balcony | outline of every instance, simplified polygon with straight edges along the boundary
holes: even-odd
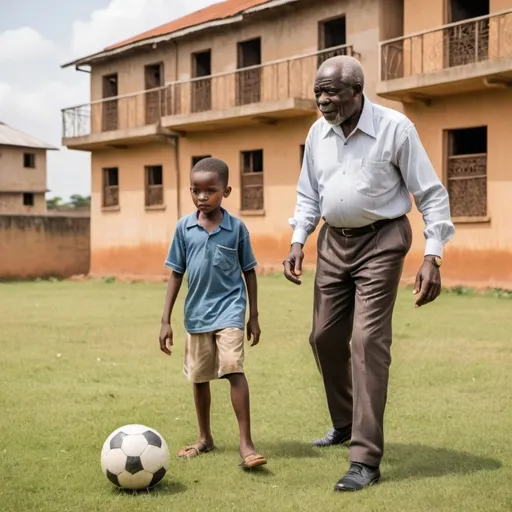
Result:
[[[506,11],[446,25],[436,29],[390,40],[380,43],[380,82],[377,87],[377,94],[383,97],[404,102],[422,101],[427,103],[436,97],[484,90],[491,87],[507,88],[512,86],[512,10]]]
[[[351,46],[344,45],[326,50],[229,72],[183,81],[174,82],[162,87],[128,95],[110,98],[62,110],[63,128],[63,145],[73,149],[91,150],[107,147],[119,147],[156,140],[163,134],[179,134],[216,129],[253,125],[258,123],[273,124],[281,120],[316,115],[317,110],[312,91],[313,83],[319,64],[327,58],[338,55],[349,55],[360,58]]]

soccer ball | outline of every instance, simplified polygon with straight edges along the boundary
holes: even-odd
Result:
[[[103,472],[110,481],[116,486],[124,489],[139,490],[152,487],[162,480],[169,467],[169,452],[167,444],[161,435],[155,430],[146,426],[137,424],[121,426],[110,434],[103,445],[101,453],[101,465]]]

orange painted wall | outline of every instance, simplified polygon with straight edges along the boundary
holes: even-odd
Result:
[[[26,215],[0,215],[0,279],[4,280],[43,277],[69,277],[75,275],[88,273],[90,262],[90,235],[89,230],[90,222],[88,218],[69,217],[56,215],[48,216]]]
[[[456,224],[456,235],[447,246],[444,273],[448,278],[473,280],[505,281],[512,282],[512,230],[510,222],[512,215],[512,175],[510,171],[510,119],[512,119],[512,91],[496,91],[477,94],[463,95],[435,100],[431,106],[407,106],[406,113],[416,125],[428,153],[434,166],[442,177],[444,171],[443,150],[443,130],[488,125],[488,155],[487,159],[488,189],[488,213],[491,222],[470,224]],[[416,233],[420,234],[422,220],[416,212],[411,218]],[[419,254],[423,241],[417,236],[412,249],[413,253]],[[417,258],[412,257],[406,271],[412,272],[412,262],[417,263]]]
[[[169,142],[163,141],[159,144],[134,146],[127,149],[96,152],[92,153],[91,236],[92,251],[91,274],[129,274],[162,273],[165,249],[172,237],[177,217],[177,209],[175,147]],[[146,209],[144,192],[145,168],[149,165],[163,165],[164,198],[165,208]],[[118,167],[119,176],[120,198],[119,208],[102,208],[102,169],[106,167]]]

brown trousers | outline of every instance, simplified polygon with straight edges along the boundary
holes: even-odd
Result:
[[[310,341],[316,361],[324,383],[329,411],[334,428],[342,428],[352,424],[352,436],[350,446],[350,460],[378,467],[383,454],[383,421],[387,395],[389,368],[391,361],[392,315],[405,257],[412,243],[412,232],[408,218],[404,216],[378,227],[375,231],[355,236],[345,236],[326,224],[321,229],[318,240],[318,257],[314,291],[314,311],[313,326]]]

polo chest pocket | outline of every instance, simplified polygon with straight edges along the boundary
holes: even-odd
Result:
[[[217,267],[226,273],[231,273],[236,271],[239,265],[238,258],[238,251],[235,249],[221,245],[216,245],[213,258],[213,265]]]
[[[400,176],[397,170],[390,161],[375,161],[363,159],[360,163],[357,176],[356,190],[368,196],[377,197],[387,193],[395,188],[400,180]]]

